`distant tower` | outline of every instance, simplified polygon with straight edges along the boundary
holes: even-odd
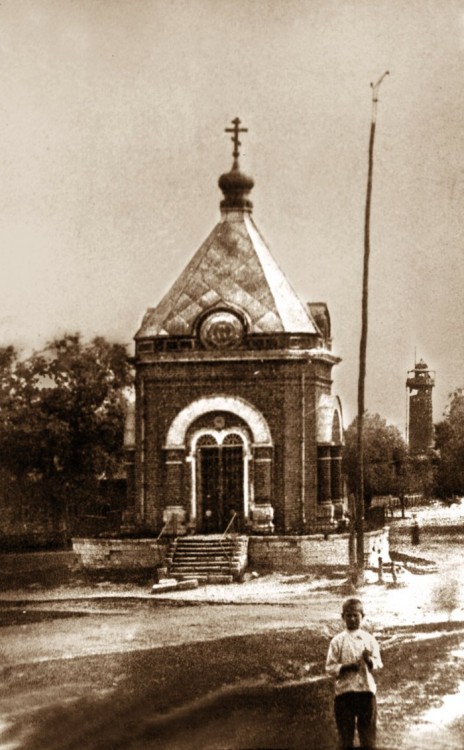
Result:
[[[408,440],[410,452],[417,455],[427,453],[433,446],[432,390],[435,383],[435,373],[428,369],[428,365],[421,359],[415,366],[413,370],[408,371],[406,385],[409,392],[409,407]]]

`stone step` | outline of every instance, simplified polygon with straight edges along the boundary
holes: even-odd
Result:
[[[176,579],[179,581],[189,581],[193,579],[197,581],[199,586],[206,584],[208,581],[208,576],[205,572],[205,574],[180,573],[176,573]]]
[[[221,565],[217,564],[213,565],[178,565],[174,564],[170,570],[170,575],[175,577],[177,575],[181,573],[209,573],[231,571],[231,567],[227,565]]]
[[[176,557],[171,564],[171,567],[178,564],[185,565],[208,565],[212,566],[217,565],[230,565],[231,561],[225,558],[215,559],[186,559],[182,557]]]
[[[178,539],[182,541],[189,542],[201,541],[205,542],[224,541],[247,541],[248,537],[242,534],[235,535],[229,534],[195,534],[191,535],[187,535],[179,536]]]
[[[233,576],[231,575],[212,575],[208,576],[208,583],[213,584],[232,584],[233,582]]]
[[[214,553],[218,554],[226,552],[228,553],[237,552],[240,550],[235,546],[200,546],[202,547],[186,546],[182,545],[177,547],[174,551],[174,554],[184,553],[195,554]]]
[[[210,583],[212,578],[219,583],[227,583],[239,577],[246,561],[248,541],[247,537],[226,538],[206,536],[200,537],[180,537],[171,545],[168,555],[168,567],[170,575],[182,580],[193,577],[206,577],[206,582]]]
[[[229,566],[234,563],[231,561],[224,558],[218,559],[203,559],[201,560],[197,559],[193,559],[175,558],[172,563],[171,567],[176,565],[191,566],[195,565],[212,566],[222,565]]]
[[[168,579],[170,580],[161,581],[153,585],[151,591],[152,594],[158,594],[167,593],[175,591],[184,591],[198,588],[198,579],[193,577],[181,581]]]
[[[223,539],[213,538],[212,539],[198,538],[191,536],[183,536],[177,538],[177,544],[192,545],[197,545],[202,544],[206,545],[223,544],[227,544],[231,545],[244,543],[244,540],[236,539],[231,539],[227,538]]]
[[[176,544],[192,545],[194,546],[200,544],[208,545],[215,544],[246,544],[246,540],[242,539],[207,539],[199,537],[199,538],[192,536],[179,536],[177,540]]]
[[[207,541],[200,539],[201,540],[192,541],[193,537],[180,537],[177,541],[177,546],[192,547],[197,547],[202,546],[206,547],[223,546],[237,546],[237,543],[235,541],[227,540],[215,540]]]
[[[175,547],[175,551],[181,550],[192,550],[197,551],[215,549],[221,550],[222,549],[232,550],[237,549],[242,549],[242,547],[238,545],[232,544],[222,544],[218,543],[212,544],[206,544],[203,543],[199,544],[179,544]]]
[[[204,578],[204,577],[209,578],[210,576],[221,575],[233,575],[232,571],[226,568],[222,569],[212,570],[194,570],[190,571],[186,570],[172,571],[170,575],[174,576],[176,579],[184,581],[193,579]]]
[[[242,552],[233,547],[229,548],[221,547],[199,548],[197,549],[190,547],[188,548],[184,547],[180,547],[174,551],[174,555],[183,554],[197,555],[214,554],[221,555],[239,554]]]
[[[198,557],[205,556],[225,556],[229,557],[233,555],[237,555],[240,556],[241,552],[235,549],[231,548],[230,550],[226,549],[204,549],[200,550],[180,548],[176,550],[172,556],[173,557],[180,555],[194,556]]]
[[[205,560],[231,560],[235,558],[238,559],[242,556],[241,555],[234,553],[229,554],[212,552],[210,553],[197,554],[190,552],[181,551],[173,556],[172,560],[183,559],[189,559],[202,561]]]

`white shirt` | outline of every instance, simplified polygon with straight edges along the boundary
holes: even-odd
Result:
[[[372,674],[362,658],[363,649],[368,649],[371,655],[374,670],[382,667],[379,645],[374,636],[362,629],[345,630],[334,637],[330,642],[326,664],[326,672],[336,678],[335,695],[350,691],[367,691],[376,694],[376,685]],[[356,662],[361,664],[359,671],[348,671],[340,675],[340,670],[343,665],[355,663]]]

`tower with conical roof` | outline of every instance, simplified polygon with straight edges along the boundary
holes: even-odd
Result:
[[[135,485],[133,494],[135,526],[157,532],[174,520],[177,533],[222,533],[234,517],[235,529],[247,533],[302,533],[330,525],[342,509],[341,452],[342,432],[341,405],[331,393],[331,369],[339,360],[331,351],[330,317],[325,303],[303,304],[276,263],[253,220],[250,194],[254,183],[239,167],[239,134],[245,131],[238,118],[232,121],[233,161],[231,170],[220,177],[219,186],[223,194],[220,220],[158,305],[147,310],[136,336]]]

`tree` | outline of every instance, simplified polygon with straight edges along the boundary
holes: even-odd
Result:
[[[125,346],[111,343],[100,337],[84,345],[79,334],[68,334],[51,342],[42,350],[22,360],[13,346],[0,349],[0,468],[9,472],[22,482],[43,482],[57,503],[75,498],[89,482],[95,482],[98,476],[104,473],[110,477],[122,458],[125,403],[124,390],[133,382]]]
[[[406,445],[400,432],[395,426],[387,424],[385,420],[377,414],[372,415],[366,412],[363,419],[363,427],[362,431],[364,460],[364,495],[368,505],[374,495],[396,494],[400,489],[400,469],[404,464],[406,456]],[[347,479],[349,491],[355,493],[357,478],[357,440],[358,420],[357,417],[345,431],[345,442],[343,460],[344,472]]]
[[[411,494],[419,494],[429,498],[434,494],[435,480],[434,471],[435,457],[434,452],[430,451],[427,455],[420,454],[420,455],[409,454],[401,465],[400,473],[399,492],[400,496]]]
[[[436,585],[432,592],[431,602],[433,607],[439,612],[446,611],[448,615],[448,621],[451,621],[453,611],[459,606],[460,600],[460,583],[458,579],[448,575],[446,577],[442,577]]]
[[[436,485],[437,494],[442,497],[464,494],[464,389],[457,389],[450,396],[444,415],[444,419],[436,425],[436,447],[439,457],[437,462]]]

